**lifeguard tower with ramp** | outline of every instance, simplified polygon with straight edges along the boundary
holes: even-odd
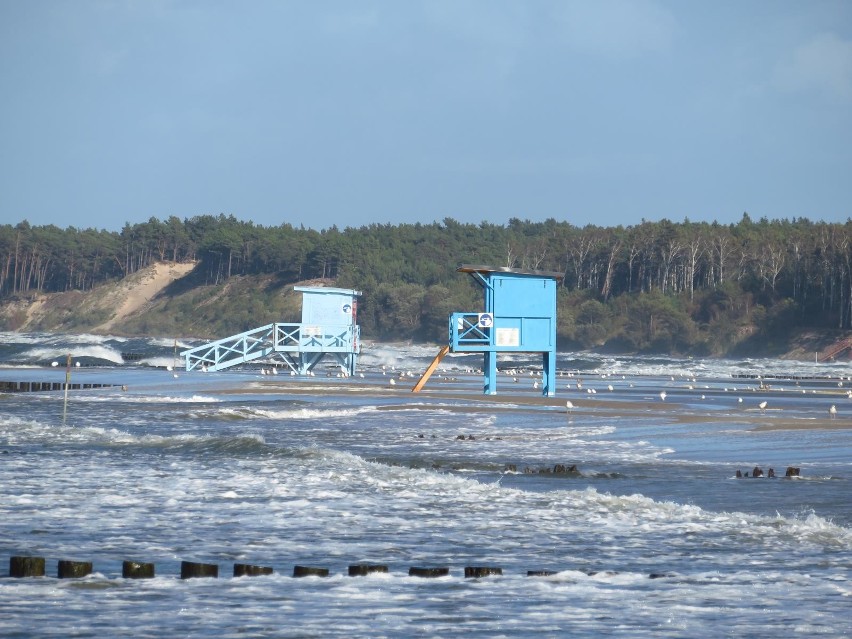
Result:
[[[455,312],[449,318],[449,344],[443,347],[411,391],[419,392],[447,353],[484,353],[484,394],[497,394],[497,358],[500,353],[540,353],[542,357],[542,395],[554,396],[556,388],[556,286],[563,277],[562,273],[485,266],[463,265],[456,271],[469,274],[484,290],[484,310],[480,312]]]
[[[337,362],[345,375],[354,375],[360,350],[360,328],[357,324],[357,299],[362,293],[354,290],[325,287],[294,287],[294,291],[302,293],[302,323],[273,323],[181,352],[187,372],[195,370],[216,371],[257,360],[274,359],[282,362],[293,374],[308,375],[327,355]]]

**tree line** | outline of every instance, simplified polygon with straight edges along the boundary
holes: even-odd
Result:
[[[91,289],[101,283],[125,277],[157,261],[196,262],[194,285],[217,287],[238,277],[272,275],[286,284],[313,279],[335,280],[336,285],[364,291],[358,317],[365,334],[380,338],[444,339],[449,312],[478,309],[482,295],[470,279],[455,272],[462,263],[551,271],[561,274],[559,298],[559,338],[582,348],[608,343],[635,350],[722,351],[757,329],[764,336],[789,327],[852,329],[852,219],[842,223],[813,222],[803,218],[755,221],[746,213],[737,224],[661,220],[624,227],[577,226],[553,219],[538,223],[514,218],[505,225],[460,223],[450,218],[428,224],[374,224],[357,228],[314,230],[285,225],[263,226],[224,215],[208,215],[126,224],[120,232],[57,226],[0,225],[0,299],[41,293]]]

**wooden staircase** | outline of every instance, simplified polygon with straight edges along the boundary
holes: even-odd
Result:
[[[817,360],[818,362],[822,362],[834,359],[839,355],[852,347],[852,337],[849,337],[828,347],[819,354]]]

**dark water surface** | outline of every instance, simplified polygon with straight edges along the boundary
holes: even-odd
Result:
[[[367,345],[358,367],[364,378],[340,379],[332,368],[310,379],[262,376],[259,367],[213,374],[172,372],[174,342],[76,336],[2,334],[0,380],[64,381],[64,352],[75,354],[71,381],[116,384],[111,388],[63,392],[0,394],[0,575],[6,575],[10,556],[45,556],[46,578],[0,578],[0,637],[473,636],[849,636],[852,632],[852,400],[847,398],[849,367],[762,360],[735,362],[559,355],[559,403],[540,402],[524,359],[505,362],[506,378],[498,387],[501,402],[483,397],[477,358],[449,358],[426,388],[441,391],[414,396],[408,391],[438,349],[406,345]],[[56,579],[58,559],[93,561],[95,573],[83,579]],[[178,579],[183,560],[218,564],[219,579]],[[155,562],[157,577],[146,581],[120,578],[123,560]],[[757,465],[783,476],[786,466],[801,467],[799,479],[734,478]],[[271,576],[233,578],[236,562],[273,566]],[[450,575],[432,580],[407,576],[410,566],[447,566]],[[388,565],[388,573],[349,578],[347,566],[363,562]],[[500,566],[503,575],[466,580],[465,566]],[[293,578],[295,565],[327,567],[330,577]],[[756,431],[755,423],[827,427]],[[772,389],[763,391],[745,374],[772,377]],[[543,473],[560,464],[577,472]],[[527,576],[529,570],[554,571],[551,576]],[[829,405],[839,408],[836,420],[827,420]],[[568,398],[579,407],[567,413]]]

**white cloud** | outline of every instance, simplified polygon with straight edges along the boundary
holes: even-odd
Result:
[[[655,2],[644,0],[597,0],[593,2],[581,1],[555,4],[555,18],[562,37],[569,46],[585,53],[615,58],[628,57],[638,54],[667,51],[671,48],[678,25],[673,15]]]
[[[782,61],[776,68],[775,77],[775,84],[779,89],[790,92],[820,91],[829,96],[839,98],[844,101],[852,101],[852,41],[844,40],[833,33],[822,33],[796,48],[787,59]]]

